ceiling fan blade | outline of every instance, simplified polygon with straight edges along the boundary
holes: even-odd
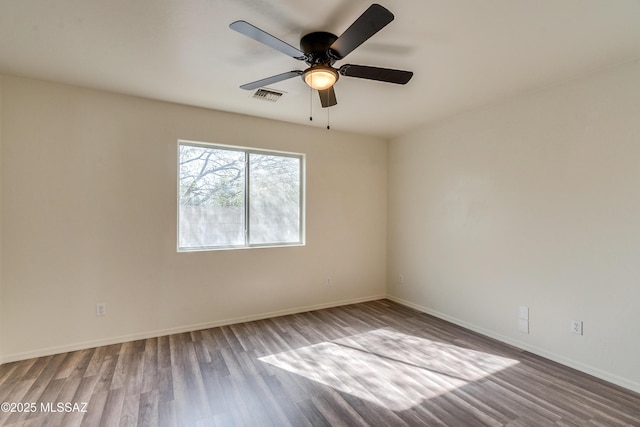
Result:
[[[330,47],[338,56],[337,60],[345,57],[356,48],[371,37],[380,30],[393,21],[394,16],[389,10],[378,4],[373,4],[345,31],[339,37]]]
[[[298,60],[304,60],[305,56],[303,52],[283,41],[260,29],[245,21],[241,20],[233,22],[229,26],[231,29],[240,33],[263,44],[279,51]]]
[[[341,66],[339,70],[340,74],[344,76],[361,78],[386,82],[400,84],[406,84],[413,77],[413,72],[400,70],[391,69],[357,65],[346,64]]]
[[[337,105],[337,101],[334,88],[332,85],[331,87],[325,90],[320,90],[318,91],[322,107],[325,108]]]
[[[264,86],[282,81],[288,79],[302,75],[304,71],[295,70],[291,71],[266,78],[250,83],[245,84],[240,86],[241,89],[250,90],[257,89]]]

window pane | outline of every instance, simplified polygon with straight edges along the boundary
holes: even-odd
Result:
[[[179,248],[187,248],[244,245],[245,179],[245,153],[241,151],[226,150],[186,145],[180,145],[179,150]]]
[[[300,208],[301,204],[300,187],[301,159],[296,157],[289,157],[251,153],[249,159],[249,216],[250,244],[287,243],[301,242],[300,229]]]

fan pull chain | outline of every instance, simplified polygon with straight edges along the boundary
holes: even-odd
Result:
[[[327,130],[330,130],[330,111],[331,107],[328,107],[327,110]]]
[[[312,113],[312,109],[313,101],[312,103],[313,95],[313,90],[310,86],[309,91],[310,89],[310,95],[309,100],[310,98],[309,109],[310,113],[309,120],[311,121],[313,120]]]

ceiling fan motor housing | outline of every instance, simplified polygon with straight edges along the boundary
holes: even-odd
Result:
[[[302,37],[300,44],[300,48],[305,54],[305,62],[309,65],[322,64],[332,66],[335,62],[337,58],[337,54],[332,54],[330,47],[338,38],[336,35],[328,32],[312,32]]]

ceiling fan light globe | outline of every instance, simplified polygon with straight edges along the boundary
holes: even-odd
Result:
[[[338,73],[334,69],[327,67],[316,66],[310,68],[306,70],[303,76],[305,83],[314,89],[319,90],[324,90],[328,89],[333,86],[338,79]]]

